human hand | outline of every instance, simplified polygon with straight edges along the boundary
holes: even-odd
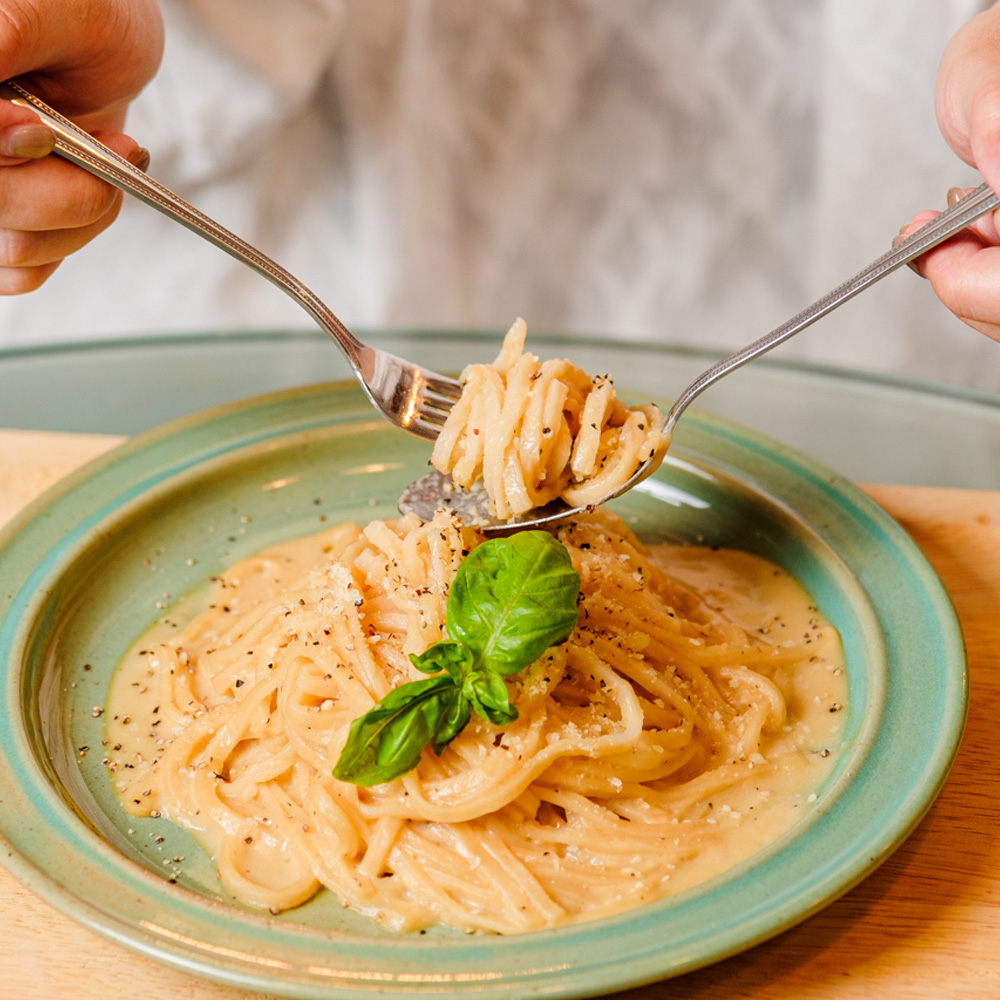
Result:
[[[950,41],[941,60],[936,87],[936,109],[941,132],[958,157],[976,168],[994,191],[1000,192],[1000,3],[969,21]],[[1000,340],[1000,232],[996,213],[981,218],[974,225],[914,261],[914,269],[928,279],[940,300],[964,322],[995,340]],[[901,230],[895,242],[908,235],[940,213],[924,210],[913,217]],[[950,205],[967,191],[952,188],[947,199]]]
[[[17,77],[24,85],[130,161],[145,169],[149,154],[121,131],[128,103],[155,73],[162,49],[162,24],[156,0],[0,0],[0,81]],[[46,280],[65,257],[79,249],[110,225],[120,210],[121,192],[68,162],[46,154],[52,150],[53,135],[30,111],[0,100],[0,294],[17,294],[34,290]]]

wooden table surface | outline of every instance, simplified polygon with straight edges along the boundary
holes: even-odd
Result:
[[[1000,493],[907,487],[869,486],[868,492],[906,528],[938,571],[955,604],[966,638],[971,672],[971,705],[966,733],[955,766],[939,798],[915,833],[885,864],[845,896],[799,926],[743,954],[686,976],[619,994],[631,1000],[996,1000],[1000,997],[1000,571]],[[0,867],[0,995],[8,1000],[114,1000],[155,996],[156,1000],[245,1000],[260,995],[204,981],[146,959],[74,923],[30,892]],[[0,524],[67,470],[114,444],[115,438],[0,431]]]

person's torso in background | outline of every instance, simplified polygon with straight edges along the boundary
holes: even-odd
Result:
[[[480,326],[502,330],[518,314],[532,327],[733,348],[763,334],[881,253],[904,221],[920,208],[942,206],[948,186],[978,182],[939,138],[933,114],[934,75],[942,49],[957,26],[988,4],[978,0],[821,0],[496,0],[476,5],[457,0],[283,0],[281,5],[242,0],[164,0],[169,39],[163,69],[133,108],[128,128],[153,154],[151,173],[284,264],[308,283],[350,325]],[[244,327],[306,326],[309,320],[277,290],[217,250],[140,204],[126,204],[118,222],[33,295],[0,303],[0,345],[99,336]],[[915,275],[895,274],[781,349],[783,354],[1000,387],[998,348],[954,319]]]

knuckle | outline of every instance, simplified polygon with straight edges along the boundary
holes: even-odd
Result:
[[[0,231],[0,267],[10,269],[25,269],[38,263],[37,257],[42,243],[41,237],[38,233],[15,230],[5,229]]]
[[[67,215],[71,215],[74,223],[79,227],[92,225],[100,221],[114,206],[119,196],[113,186],[79,171],[80,175],[72,191],[67,193]]]
[[[0,7],[0,34],[5,42],[15,44],[19,47],[32,47],[40,35],[41,19],[36,5],[18,0],[9,0]]]
[[[96,224],[108,216],[120,201],[121,195],[113,186],[66,162],[47,158],[37,161],[0,168],[0,226],[10,229],[20,229],[40,232],[82,228]]]

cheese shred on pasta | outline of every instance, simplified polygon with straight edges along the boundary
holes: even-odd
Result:
[[[235,565],[213,583],[206,603],[180,629],[162,625],[137,643],[118,670],[107,709],[111,779],[126,810],[136,815],[162,815],[192,831],[215,857],[223,888],[246,904],[276,912],[299,905],[326,886],[344,905],[402,931],[442,924],[468,931],[515,933],[596,918],[667,896],[725,870],[784,832],[801,816],[835,760],[845,691],[836,632],[818,618],[806,594],[783,572],[753,556],[685,547],[646,548],[612,515],[597,511],[557,529],[582,579],[578,626],[569,639],[507,682],[520,717],[500,730],[476,716],[439,757],[427,748],[414,772],[368,789],[337,781],[331,773],[352,722],[398,684],[423,677],[407,659],[444,635],[446,595],[457,566],[483,537],[444,512],[425,525],[413,517],[339,527],[271,549]]]
[[[463,391],[437,438],[431,460],[437,471],[450,474],[454,483],[466,490],[481,480],[496,517],[504,521],[560,498],[576,509],[600,501],[625,483],[644,461],[660,457],[665,449],[662,413],[650,403],[629,409],[617,397],[609,375],[590,376],[566,360],[540,360],[524,350],[526,326],[520,318],[510,327],[495,363],[469,365],[462,374]]]

